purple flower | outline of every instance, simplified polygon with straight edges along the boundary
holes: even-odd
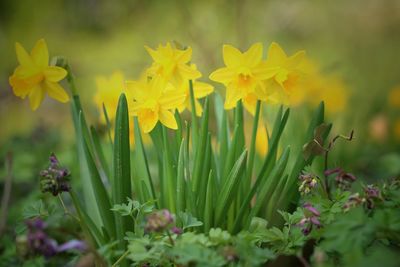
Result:
[[[77,250],[83,252],[87,249],[87,245],[83,241],[77,240],[71,240],[59,246],[56,241],[48,236],[45,230],[47,228],[47,224],[43,220],[39,218],[34,219],[28,220],[25,223],[28,229],[27,236],[27,240],[29,249],[32,254],[42,255],[46,258],[49,258],[59,253],[71,250]]]
[[[318,210],[309,203],[306,203],[303,205],[304,209],[304,216],[297,225],[301,227],[302,228],[302,232],[304,235],[308,235],[312,230],[314,226],[318,228],[322,226],[321,222],[319,221],[320,213]]]
[[[351,186],[351,185],[356,179],[356,178],[353,174],[345,172],[344,170],[338,167],[333,169],[327,170],[324,173],[325,176],[329,176],[333,174],[336,174],[335,180],[338,187],[342,189],[343,190],[349,190]]]
[[[376,186],[372,185],[367,185],[364,189],[366,204],[368,209],[373,209],[375,205],[375,201],[381,199],[380,190]]]
[[[43,193],[48,192],[52,193],[55,196],[62,192],[68,192],[70,189],[69,180],[70,176],[70,172],[65,168],[59,167],[59,162],[54,153],[49,157],[50,163],[48,168],[40,172],[41,179],[40,180],[41,190]]]
[[[182,229],[175,226],[171,228],[171,232],[177,235],[181,235],[183,232],[183,230]]]
[[[173,215],[167,210],[166,209],[154,212],[147,217],[147,219],[145,227],[146,232],[162,232],[169,229],[174,226],[174,219]]]
[[[314,188],[317,186],[318,182],[318,177],[314,175],[310,174],[303,174],[299,176],[300,183],[299,190],[299,192],[303,195],[305,195],[311,192],[313,188]]]

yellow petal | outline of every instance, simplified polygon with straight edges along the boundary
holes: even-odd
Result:
[[[146,93],[147,87],[146,87],[144,82],[140,81],[126,81],[126,89],[132,97],[135,100],[141,102],[145,101],[147,95]]]
[[[193,80],[201,77],[201,73],[198,70],[194,69],[187,65],[183,64],[180,64],[177,66],[180,73],[182,77],[182,78],[190,80],[190,79]]]
[[[163,93],[159,101],[162,108],[165,109],[174,109],[183,104],[186,98],[186,94],[184,93],[180,90],[168,90]]]
[[[32,68],[34,67],[33,61],[31,57],[19,42],[16,42],[15,47],[16,47],[16,51],[18,62],[21,64],[19,65],[26,66]]]
[[[225,67],[223,68],[217,69],[217,70],[210,74],[209,78],[214,81],[225,84],[232,82],[237,75],[237,74],[230,69]]]
[[[65,78],[67,74],[67,71],[64,69],[60,67],[56,66],[48,66],[43,72],[45,76],[46,80],[50,81],[51,82],[57,82]]]
[[[32,89],[29,94],[30,106],[33,111],[34,111],[39,107],[43,100],[45,95],[45,89],[38,85],[33,88]]]
[[[188,49],[183,50],[179,50],[180,54],[177,59],[177,62],[180,63],[184,64],[190,61],[192,56],[192,48],[190,47],[186,48]]]
[[[147,46],[145,46],[145,48],[151,57],[155,62],[159,62],[163,60],[163,57],[155,50]]]
[[[258,80],[266,80],[271,78],[276,75],[279,69],[278,67],[270,67],[270,65],[265,62],[262,62],[260,63],[252,69],[252,73],[254,77]]]
[[[199,117],[202,115],[203,109],[200,103],[197,99],[195,99],[196,115]]]
[[[246,51],[243,55],[243,63],[245,66],[252,67],[256,66],[261,62],[263,53],[263,45],[260,43],[255,43],[250,47],[248,51]]]
[[[224,64],[228,67],[236,67],[240,65],[241,65],[243,56],[242,57],[242,53],[236,48],[230,45],[224,45],[223,48],[223,58]]]
[[[235,107],[238,100],[239,101],[242,97],[243,95],[241,91],[235,86],[228,86],[226,90],[226,97],[224,107],[226,109],[231,109]]]
[[[254,117],[256,108],[257,100],[258,100],[256,95],[251,93],[244,97],[242,101],[244,106],[249,112],[250,113],[251,113]]]
[[[40,39],[35,45],[31,52],[32,59],[37,66],[44,67],[48,66],[49,59],[49,55],[47,45],[44,39]]]
[[[139,123],[144,133],[149,133],[156,125],[159,119],[157,113],[149,109],[141,109],[143,110],[138,110],[137,113]]]
[[[163,109],[161,109],[159,113],[159,119],[162,124],[171,129],[176,129],[178,128],[177,123],[173,114],[171,111]]]
[[[296,53],[288,59],[288,67],[291,68],[296,68],[305,58],[306,52],[303,50],[300,51]]]
[[[196,99],[205,97],[206,96],[210,94],[214,91],[214,87],[211,85],[207,83],[201,82],[196,82],[195,81],[193,90],[194,92],[194,96]]]
[[[13,93],[17,96],[22,98],[23,99],[27,96],[32,88],[33,85],[26,82],[25,80],[21,79],[20,79],[13,74],[13,75],[9,77],[9,82],[12,87],[13,91]]]
[[[43,84],[43,86],[48,95],[52,98],[60,102],[65,103],[69,101],[69,97],[68,95],[62,87],[57,83],[46,81]]]
[[[285,62],[287,58],[287,56],[283,49],[277,43],[273,42],[270,46],[268,52],[268,56],[267,61],[270,66],[282,66]]]

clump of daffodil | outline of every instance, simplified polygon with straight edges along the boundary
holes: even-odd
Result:
[[[195,80],[192,81],[193,89],[193,93],[196,112],[197,117],[202,115],[202,107],[198,99],[204,98],[205,97],[210,94],[214,91],[214,87],[211,85],[207,83],[202,82]],[[185,96],[185,99],[183,103],[179,106],[177,108],[179,112],[183,112],[186,108],[190,111],[192,111],[191,105],[190,94],[190,85],[189,80],[184,80],[181,84],[177,86],[177,89],[182,92]],[[196,69],[196,67],[193,63],[191,66],[192,69]]]
[[[300,51],[289,57],[284,51],[277,43],[273,42],[269,47],[268,52],[267,59],[265,63],[266,67],[271,68],[275,70],[275,72],[271,79],[265,80],[265,94],[269,96],[271,100],[278,102],[290,103],[290,96],[294,94],[299,94],[294,90],[299,89],[297,85],[303,71],[301,68],[302,62],[305,58],[305,51]]]
[[[49,66],[49,54],[47,45],[44,39],[40,39],[32,49],[30,54],[24,49],[20,43],[16,42],[16,52],[18,61],[20,65],[16,68],[12,76],[10,76],[9,81],[15,95],[23,99],[28,96],[30,101],[30,106],[32,110],[36,110],[40,105],[46,94],[62,103],[69,102],[69,97],[65,90],[57,83],[66,77],[67,71],[61,67],[55,66]]]
[[[133,101],[130,106],[130,113],[138,118],[138,121],[144,133],[148,133],[155,127],[158,121],[167,127],[173,129],[177,129],[177,123],[173,112],[180,106],[181,106],[185,99],[185,94],[183,94],[181,90],[176,89],[162,77],[160,75],[156,75],[147,79],[141,79],[137,81],[127,81],[127,88],[132,96]]]
[[[225,67],[215,70],[210,76],[211,80],[224,84],[226,87],[225,109],[230,109],[234,108],[239,100],[243,100],[242,101],[247,110],[254,114],[256,105],[258,99],[266,100],[266,96],[263,87],[263,81],[267,80],[275,75],[277,69],[267,67],[265,63],[262,61],[263,53],[263,47],[261,43],[256,43],[249,48],[245,53],[230,45],[223,45],[223,58]]]
[[[144,46],[152,58],[153,62],[152,66],[147,71],[149,76],[159,75],[161,77],[177,86],[186,80],[193,80],[201,77],[201,73],[197,69],[193,68],[189,65],[192,55],[192,51],[191,47],[184,49],[179,49],[175,48],[168,42],[165,46],[159,45],[157,49],[155,50],[147,46]]]

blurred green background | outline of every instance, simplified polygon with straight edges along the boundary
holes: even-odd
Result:
[[[193,60],[203,73],[205,82],[211,71],[222,65],[222,44],[228,43],[245,50],[254,42],[262,42],[266,49],[272,41],[276,41],[290,54],[305,48],[309,57],[318,63],[324,72],[338,76],[348,92],[347,103],[344,111],[329,114],[329,121],[334,122],[333,134],[347,134],[354,128],[356,139],[350,144],[341,145],[335,152],[334,163],[352,167],[348,170],[376,178],[397,175],[399,171],[400,108],[388,104],[389,92],[400,84],[400,0],[357,0],[315,1],[297,0],[251,1],[240,0],[232,1],[160,1],[54,0],[1,0],[0,8],[0,166],[4,166],[5,152],[12,151],[14,155],[14,176],[17,181],[36,181],[37,171],[43,167],[51,150],[60,154],[63,163],[71,163],[75,158],[73,129],[68,106],[47,98],[37,112],[31,112],[28,102],[14,96],[7,80],[17,65],[14,46],[17,40],[30,50],[38,39],[46,38],[51,55],[63,55],[67,57],[77,78],[77,82],[91,120],[95,122],[99,118],[93,102],[96,75],[109,76],[114,70],[122,70],[128,79],[135,79],[151,61],[144,49],[144,45],[155,47],[160,43],[174,40],[193,47]],[[4,169],[0,167],[0,177],[4,177]]]

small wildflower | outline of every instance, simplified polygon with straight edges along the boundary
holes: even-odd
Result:
[[[299,187],[299,193],[300,191],[301,195],[305,195],[309,194],[312,190],[312,189],[316,187],[318,183],[318,177],[314,175],[310,174],[303,174],[299,176],[299,179],[301,183]]]
[[[146,232],[162,232],[166,230],[168,230],[174,227],[174,223],[175,221],[173,216],[168,210],[164,209],[153,213],[151,214],[147,217],[147,221],[145,227]]]
[[[373,209],[375,205],[375,201],[381,199],[382,199],[379,188],[373,185],[367,185],[364,189],[365,197],[366,201],[366,205],[368,209]]]
[[[183,232],[183,230],[182,229],[175,226],[171,228],[171,232],[177,235],[181,235]]]
[[[59,84],[60,81],[66,77],[67,71],[61,67],[55,66],[49,66],[49,54],[47,45],[44,39],[40,39],[35,45],[30,54],[24,49],[20,43],[16,42],[16,52],[19,64],[20,64],[9,79],[9,81],[15,95],[23,99],[28,95],[30,102],[30,106],[32,110],[36,110],[42,102],[46,94],[60,102],[65,103],[69,101],[69,96]]]
[[[50,239],[48,235],[44,231],[47,226],[44,221],[39,218],[36,219],[25,221],[28,229],[27,238],[28,244],[30,249],[33,254],[37,254],[45,256],[47,258],[54,256],[57,252],[57,243],[52,239]]]
[[[46,232],[47,224],[43,220],[39,218],[28,220],[25,222],[27,226],[28,230],[26,241],[28,245],[28,252],[26,255],[32,254],[35,255],[43,255],[46,259],[56,255],[58,253],[71,250],[77,250],[83,252],[87,250],[87,246],[86,243],[80,240],[71,240],[65,243],[58,245],[56,241],[48,236]],[[20,237],[19,240],[23,240]]]
[[[234,262],[238,260],[239,258],[237,252],[233,246],[226,246],[222,248],[222,254],[225,259],[229,262]]]
[[[68,192],[70,189],[69,181],[70,179],[70,173],[68,169],[60,167],[59,162],[55,155],[56,154],[51,154],[50,159],[50,164],[48,168],[40,172],[41,179],[40,180],[41,190],[43,193],[48,192],[52,193],[55,196],[62,192]]]
[[[346,212],[353,208],[354,208],[364,203],[365,202],[365,198],[361,198],[359,194],[360,193],[356,193],[352,195],[351,195],[347,201],[343,206],[344,213],[345,212]]]
[[[356,179],[356,178],[353,174],[345,172],[345,171],[340,168],[337,168],[333,169],[327,170],[324,172],[325,176],[329,176],[333,174],[337,174],[335,178],[336,183],[338,188],[342,189],[343,190],[349,190],[352,184]]]
[[[321,224],[319,220],[320,214],[318,210],[309,203],[305,203],[303,206],[304,210],[304,216],[297,225],[301,227],[302,227],[302,232],[304,235],[308,235],[312,230],[314,226],[320,229],[321,225]]]

